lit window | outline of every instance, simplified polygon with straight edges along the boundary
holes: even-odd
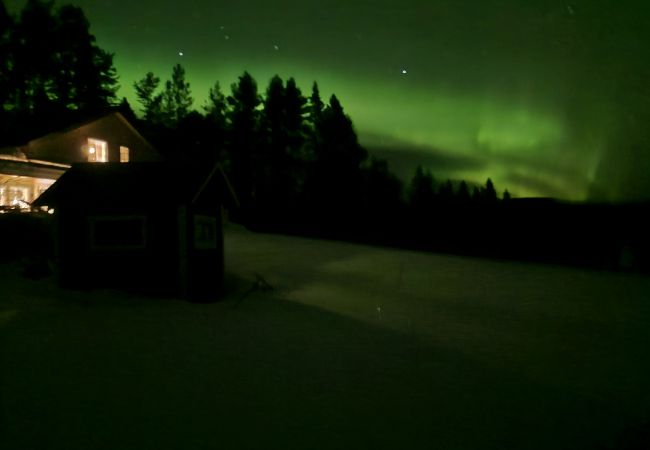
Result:
[[[88,141],[88,162],[108,162],[108,146],[107,142],[95,139],[89,138]]]
[[[120,146],[120,162],[124,163],[129,162],[130,158],[129,152],[129,148],[128,147]]]

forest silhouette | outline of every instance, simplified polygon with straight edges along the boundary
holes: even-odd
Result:
[[[82,9],[68,4],[57,8],[51,2],[30,0],[17,17],[11,16],[0,0],[0,137],[0,146],[21,145],[30,139],[113,109],[119,111],[141,131],[167,159],[220,163],[230,179],[242,206],[231,217],[253,229],[368,242],[420,249],[618,268],[621,249],[633,247],[637,256],[635,267],[647,267],[647,262],[637,263],[648,246],[640,231],[623,243],[618,238],[630,230],[616,229],[604,237],[601,228],[592,226],[608,214],[635,220],[643,213],[633,208],[609,210],[615,206],[566,205],[555,201],[514,200],[507,190],[500,196],[490,178],[480,186],[460,180],[438,180],[430,170],[419,166],[406,185],[391,172],[387,161],[370,156],[360,143],[352,120],[335,94],[324,100],[315,81],[310,93],[303,93],[294,78],[273,77],[262,93],[252,75],[245,71],[226,93],[217,80],[209,91],[206,102],[197,109],[184,67],[177,63],[166,81],[150,71],[134,84],[141,114],[137,116],[126,98],[117,100],[118,78],[111,54],[98,46]]]

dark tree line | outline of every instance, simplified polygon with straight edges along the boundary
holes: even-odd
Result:
[[[373,235],[379,238],[401,232],[417,223],[423,234],[439,224],[435,218],[442,210],[484,209],[497,204],[498,195],[490,178],[484,186],[469,186],[464,180],[457,185],[450,180],[438,183],[431,173],[419,167],[407,189],[390,171],[387,161],[371,158],[360,144],[352,122],[335,94],[326,102],[322,100],[317,83],[313,84],[309,97],[304,95],[292,77],[285,81],[278,76],[273,77],[262,94],[253,76],[244,72],[226,95],[217,81],[211,89],[201,114],[193,109],[193,97],[182,66],[176,65],[166,83],[150,71],[134,85],[142,111],[143,121],[141,125],[160,149],[170,158],[184,158],[209,162],[218,161],[226,169],[242,205],[241,220],[263,227],[297,231],[306,230],[355,235]],[[506,190],[503,199],[510,198]]]
[[[112,55],[97,46],[95,38],[90,32],[90,25],[81,8],[68,4],[55,9],[53,1],[29,0],[17,17],[10,16],[2,0],[0,0],[0,127],[5,141],[18,142],[24,139],[28,127],[31,134],[35,131],[47,132],[74,119],[99,113],[115,103],[118,86]]]
[[[399,182],[389,173],[385,162],[383,172],[367,162],[367,153],[359,143],[352,122],[334,94],[327,103],[322,100],[316,82],[309,97],[305,96],[292,77],[285,81],[278,76],[273,77],[262,95],[255,80],[247,71],[231,86],[229,95],[223,92],[218,82],[211,88],[202,114],[191,109],[193,100],[183,67],[177,64],[173,69],[171,79],[163,84],[158,76],[150,72],[134,85],[143,113],[143,126],[161,150],[171,158],[187,158],[220,162],[229,174],[247,218],[268,224],[270,216],[296,219],[296,214],[316,220],[326,220],[334,214],[356,210],[372,190],[364,189],[364,179],[371,179],[378,186],[382,177],[400,192]]]

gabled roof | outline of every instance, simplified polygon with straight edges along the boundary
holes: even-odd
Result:
[[[20,157],[4,154],[0,154],[0,173],[9,175],[26,176],[37,178],[56,179],[70,167],[69,165],[55,163],[37,160],[31,160],[24,157]]]
[[[85,163],[75,164],[53,185],[32,203],[34,207],[48,206],[56,208],[61,205],[91,205],[101,207],[123,207],[131,209],[144,205],[162,206],[195,204],[207,197],[209,201],[219,200],[228,208],[238,208],[238,202],[227,178],[219,165],[209,166],[175,162],[144,162],[140,163]]]
[[[62,130],[56,131],[36,138],[29,141],[27,145],[34,145],[39,143],[39,142],[55,138],[59,136],[107,118],[110,117],[114,117],[124,124],[130,131],[148,147],[153,150],[154,148],[145,137],[143,137],[131,123],[118,111],[106,113],[74,124]]]

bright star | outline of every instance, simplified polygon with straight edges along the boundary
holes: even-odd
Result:
[[[274,50],[279,51],[280,47],[277,45],[275,45],[273,46]]]
[[[184,53],[183,52],[179,52],[178,55],[182,57],[183,55],[184,57]]]
[[[404,69],[400,72],[403,74],[407,74],[408,73],[406,69]]]

